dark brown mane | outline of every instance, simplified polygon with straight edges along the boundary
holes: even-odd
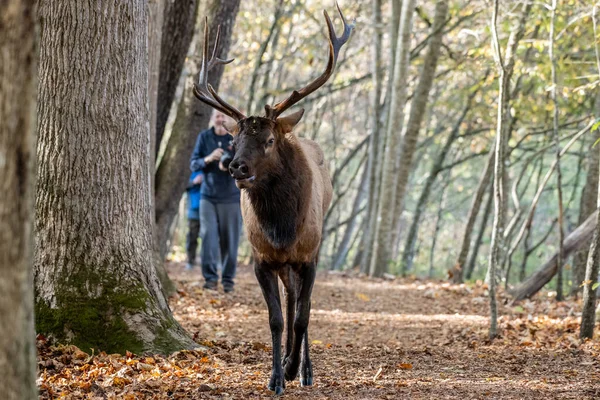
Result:
[[[268,177],[260,184],[248,191],[248,196],[256,214],[262,231],[266,237],[275,249],[284,249],[293,245],[297,238],[297,233],[305,219],[311,196],[312,179],[308,163],[295,138],[287,138],[281,141],[277,149],[279,164],[268,172]]]

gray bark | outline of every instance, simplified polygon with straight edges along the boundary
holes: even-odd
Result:
[[[37,55],[37,25],[34,0],[9,0],[0,3],[0,174],[0,227],[0,312],[0,383],[3,398],[10,400],[32,400],[38,397],[36,385],[36,359],[35,336],[33,321],[33,280],[32,276],[33,254],[33,242],[32,225],[34,213],[35,151],[35,118]]]
[[[412,269],[414,254],[414,249],[421,217],[423,213],[438,174],[442,171],[442,167],[453,143],[458,137],[460,127],[471,107],[471,103],[478,90],[474,90],[469,96],[460,116],[454,125],[442,149],[436,158],[427,177],[422,191],[418,201],[414,217],[408,232],[401,264],[401,269],[403,275]]]
[[[164,0],[163,21],[161,33],[159,79],[157,94],[156,144],[155,155],[157,155],[164,135],[164,131],[175,96],[176,91],[192,39],[194,35],[194,28],[196,24],[198,7],[200,2],[196,0]]]
[[[556,253],[525,281],[511,291],[510,292],[514,299],[517,301],[532,297],[548,283],[556,273],[557,269],[557,255]],[[597,216],[598,212],[596,211],[586,219],[586,221],[566,237],[564,243],[564,259],[568,258],[572,252],[580,248],[592,238],[596,224]]]
[[[479,230],[472,248],[470,256],[466,265],[466,270],[465,279],[471,279],[476,265],[478,256],[481,246],[484,234],[486,230],[491,213],[493,202],[493,195],[491,192],[491,188],[488,184],[488,190],[490,193],[482,216]]]
[[[380,150],[384,148],[379,144],[385,139],[381,133],[381,127],[380,114],[381,108],[380,103],[382,88],[382,71],[381,67],[382,37],[382,33],[380,27],[382,23],[381,10],[381,0],[373,0],[372,6],[373,18],[373,42],[371,46],[371,65],[373,89],[371,93],[371,132],[369,144],[367,167],[368,191],[368,205],[366,229],[363,234],[364,237],[362,241],[366,245],[363,249],[361,264],[361,271],[366,272],[369,264],[372,246],[372,241],[376,224],[375,216],[379,197],[379,189],[380,175],[378,175],[378,170],[380,162],[381,154]],[[398,13],[397,10],[393,10],[392,14],[393,18]]]
[[[375,218],[376,225],[374,230],[369,270],[370,276],[382,276],[387,270],[391,252],[391,236],[395,186],[396,161],[401,133],[404,122],[404,108],[407,100],[408,74],[410,47],[410,42],[414,10],[416,0],[404,0],[402,5],[395,61],[389,118],[387,122],[385,152],[383,156],[382,173],[380,188],[381,188]]]
[[[169,231],[177,212],[179,202],[185,190],[189,176],[189,164],[197,136],[202,130],[207,128],[213,109],[197,100],[192,93],[192,83],[197,77],[197,72],[200,68],[201,57],[190,58],[190,74],[186,81],[183,96],[178,108],[176,117],[170,138],[156,173],[156,220],[161,259],[165,257],[168,251]],[[213,47],[216,33],[216,27],[221,24],[221,41],[220,58],[226,58],[231,42],[232,31],[239,8],[240,0],[228,0],[224,1],[212,1],[207,11],[210,26],[209,31],[210,36],[209,49]],[[223,65],[216,65],[209,73],[208,81],[217,91],[223,74]],[[199,41],[203,40],[200,34]]]
[[[35,227],[36,241],[35,266],[35,314],[37,331],[54,337],[61,342],[71,342],[85,351],[95,348],[109,352],[148,351],[165,353],[195,345],[172,316],[152,262],[149,115],[148,103],[147,4],[133,1],[116,1],[83,3],[73,0],[60,2],[41,1],[39,13],[42,21],[39,77],[38,174]]]
[[[432,33],[423,63],[423,67],[420,73],[419,80],[412,99],[406,130],[403,135],[402,142],[395,160],[396,164],[395,186],[396,186],[390,211],[392,229],[388,245],[391,252],[392,247],[398,240],[405,196],[410,174],[412,170],[413,161],[418,139],[430,92],[434,80],[443,37],[442,29],[445,23],[448,10],[448,2],[443,0],[436,3]],[[382,254],[390,254],[387,249]]]

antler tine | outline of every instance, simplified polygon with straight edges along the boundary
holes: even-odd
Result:
[[[204,35],[204,44],[202,54],[202,61],[197,84],[195,83],[193,89],[194,95],[201,101],[238,121],[245,118],[245,115],[222,99],[216,92],[208,82],[208,73],[215,65],[231,63],[235,59],[224,60],[216,56],[220,41],[220,25],[218,26],[213,51],[210,59],[208,59],[208,48],[209,44],[208,27],[208,18],[205,18]]]
[[[275,119],[286,110],[322,86],[331,76],[335,67],[341,47],[347,42],[354,27],[354,24],[348,24],[336,0],[336,6],[343,23],[343,34],[339,37],[336,35],[334,26],[326,10],[323,11],[327,25],[329,36],[329,56],[328,63],[324,72],[315,80],[300,90],[294,90],[290,96],[285,100],[276,104],[273,106],[265,105],[267,118]]]

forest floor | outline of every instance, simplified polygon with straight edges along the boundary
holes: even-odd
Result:
[[[511,306],[500,292],[500,337],[492,342],[487,339],[488,301],[484,284],[452,285],[442,282],[402,279],[386,281],[362,278],[351,274],[318,273],[313,293],[309,334],[315,386],[300,387],[298,380],[286,384],[284,399],[600,399],[600,343],[598,339],[581,344],[578,339],[580,303],[570,301],[557,303],[548,293],[539,294],[536,299]],[[175,353],[167,357],[152,355],[87,355],[73,346],[50,346],[43,337],[38,340],[40,398],[139,399],[213,399],[220,398],[253,399],[274,397],[266,388],[271,368],[271,346],[266,307],[251,267],[240,266],[235,292],[231,294],[203,290],[200,271],[185,272],[182,264],[171,263],[168,270],[180,288],[171,301],[171,307],[177,319],[203,348]]]

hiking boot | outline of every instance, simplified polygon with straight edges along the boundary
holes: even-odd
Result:
[[[233,285],[227,285],[223,287],[225,293],[230,293],[234,291],[234,289]]]
[[[217,290],[217,283],[215,282],[208,282],[207,280],[203,286],[204,289],[209,290]]]

